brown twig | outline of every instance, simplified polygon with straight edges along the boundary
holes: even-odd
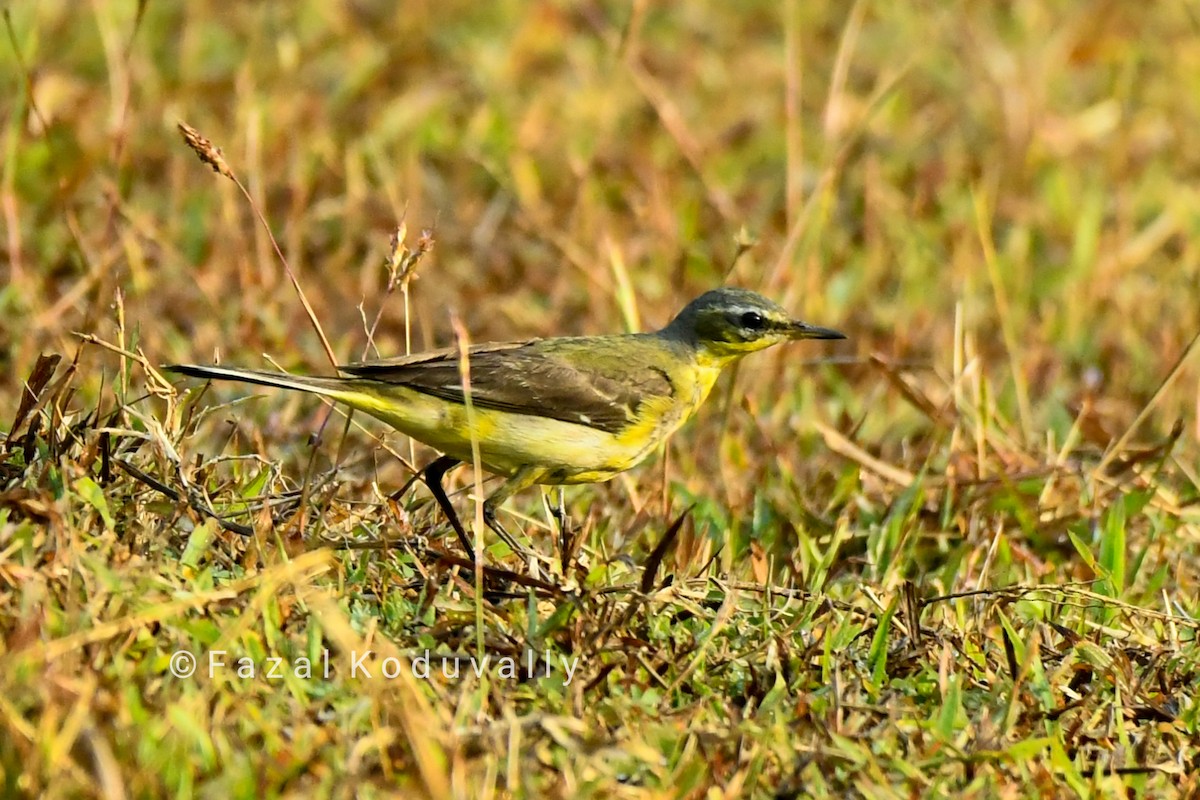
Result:
[[[272,232],[269,223],[249,192],[231,169],[220,148],[215,146],[212,142],[186,123],[179,121],[178,127],[187,146],[197,154],[201,161],[208,165],[216,172],[230,179],[236,185],[248,202],[264,229],[317,335],[332,367],[337,368],[338,361],[309,301]]]

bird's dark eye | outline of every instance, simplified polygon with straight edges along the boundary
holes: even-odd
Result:
[[[756,312],[746,312],[741,315],[740,322],[741,327],[750,330],[763,330],[766,326],[766,320],[763,316]]]

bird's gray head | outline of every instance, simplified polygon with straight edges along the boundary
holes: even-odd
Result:
[[[781,306],[754,292],[739,288],[723,287],[705,293],[691,302],[673,319],[664,332],[693,344],[701,352],[721,363],[784,341],[804,339],[845,339],[844,335],[834,330],[813,326],[792,318]]]

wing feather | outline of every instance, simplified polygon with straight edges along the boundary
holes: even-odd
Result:
[[[470,379],[472,402],[477,407],[562,420],[617,434],[635,419],[640,406],[651,399],[672,397],[676,391],[667,371],[653,362],[642,365],[634,355],[648,344],[642,336],[538,340],[473,346],[469,352]],[[347,365],[340,368],[347,375],[398,385],[459,404],[465,403],[456,348],[452,348],[409,356]]]

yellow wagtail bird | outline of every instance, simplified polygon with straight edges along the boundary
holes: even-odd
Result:
[[[795,320],[780,306],[753,292],[728,287],[706,292],[686,306],[664,329],[650,333],[540,339],[472,345],[468,351],[470,406],[468,410],[456,347],[341,366],[342,377],[305,376],[212,366],[174,365],[167,370],[204,379],[226,379],[319,394],[378,418],[403,433],[444,453],[421,471],[425,481],[469,555],[474,549],[442,486],[442,477],[453,467],[472,460],[472,442],[476,442],[482,466],[507,480],[483,502],[483,516],[489,528],[511,544],[511,538],[497,520],[496,509],[511,495],[535,484],[577,484],[606,481],[639,463],[698,409],[723,368],[745,355],[785,341],[808,339],[845,339],[844,334]]]

